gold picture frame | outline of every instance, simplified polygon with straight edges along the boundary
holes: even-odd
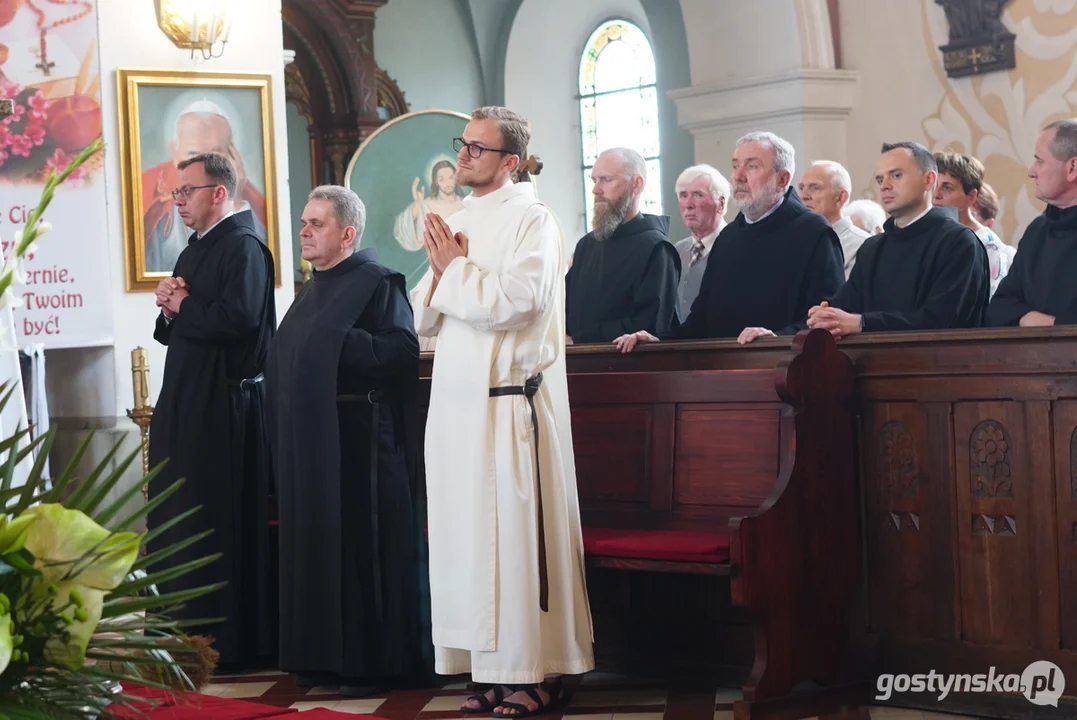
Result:
[[[258,229],[275,260],[275,287],[282,285],[279,239],[272,91],[270,74],[232,73],[118,68],[117,73],[121,175],[124,214],[126,291],[130,292],[153,291],[161,279],[171,276],[178,253],[185,247],[191,231],[181,224],[170,199],[177,175],[174,164],[185,156],[210,150],[224,151],[236,162],[241,181],[236,196],[237,211],[251,209]]]

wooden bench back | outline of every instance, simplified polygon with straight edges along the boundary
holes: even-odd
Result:
[[[701,370],[667,370],[591,373],[568,376],[578,488],[584,526],[724,531],[729,517],[752,514],[772,492],[784,457],[791,460],[793,438],[792,411],[776,395],[773,369]]]

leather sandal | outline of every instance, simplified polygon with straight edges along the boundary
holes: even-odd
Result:
[[[484,690],[481,690],[475,694],[468,697],[460,708],[460,712],[467,714],[484,714],[491,713],[503,700],[506,697],[514,691],[510,687],[506,693],[506,686],[500,685],[493,685]],[[492,702],[486,697],[486,693],[491,691],[492,690],[495,698]],[[479,707],[469,707],[466,703],[470,701],[475,701],[479,703]]]
[[[560,677],[554,680],[541,682],[537,685],[519,686],[515,690],[524,692],[538,705],[533,711],[525,705],[512,702],[502,702],[498,707],[503,709],[514,710],[516,713],[504,713],[492,712],[492,718],[517,718],[530,717],[560,710],[567,699],[564,690],[563,681]],[[549,701],[544,703],[541,697],[537,691],[539,688],[549,695]]]

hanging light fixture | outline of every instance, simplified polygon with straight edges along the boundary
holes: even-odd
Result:
[[[191,49],[192,58],[196,51],[200,51],[205,59],[220,57],[223,53],[234,19],[235,9],[231,0],[158,0],[158,17],[159,27],[178,48]]]

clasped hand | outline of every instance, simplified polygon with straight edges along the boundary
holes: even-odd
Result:
[[[426,215],[423,235],[424,243],[430,266],[433,271],[435,279],[439,279],[442,274],[449,264],[458,257],[466,257],[468,253],[468,238],[462,233],[458,232],[454,235],[445,220],[435,213],[430,212]]]
[[[809,310],[807,324],[808,328],[822,328],[830,331],[833,336],[838,339],[859,332],[861,328],[861,315],[849,313],[838,308],[831,307],[828,302],[824,301],[820,305],[813,307]]]
[[[179,312],[180,304],[189,294],[187,283],[183,278],[178,277],[174,278],[166,278],[159,283],[155,293],[157,306],[162,308],[162,312],[167,318],[172,318]]]

